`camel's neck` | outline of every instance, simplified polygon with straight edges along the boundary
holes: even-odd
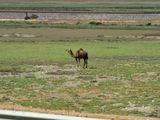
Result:
[[[70,54],[74,59],[75,57],[75,56],[73,52],[71,51],[70,50]]]

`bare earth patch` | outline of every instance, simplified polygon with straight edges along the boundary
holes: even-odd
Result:
[[[129,102],[127,107],[122,109],[122,110],[127,111],[137,111],[143,113],[144,115],[148,115],[147,116],[156,114],[157,117],[160,117],[160,107],[156,106],[158,107],[144,106],[138,106],[140,107],[137,106],[133,103]]]
[[[17,38],[33,38],[38,37],[38,35],[28,34],[14,33],[10,34],[0,34],[0,37],[9,38],[7,37],[14,38],[14,37]]]
[[[78,68],[77,68],[73,65],[67,65],[63,67],[65,68],[60,68],[59,66],[55,65],[36,65],[35,64],[34,69],[37,69],[37,71],[23,72],[15,72],[17,73],[9,72],[0,72],[0,78],[11,77],[19,77],[26,78],[24,77],[31,78],[57,78],[64,77],[68,79],[75,79],[78,75]]]

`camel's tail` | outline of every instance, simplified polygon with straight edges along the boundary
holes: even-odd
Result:
[[[86,59],[88,59],[88,52],[86,55]]]

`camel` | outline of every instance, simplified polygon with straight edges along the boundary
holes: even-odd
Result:
[[[84,60],[83,68],[87,68],[88,60],[88,53],[83,49],[81,48],[77,50],[76,53],[72,53],[74,52],[70,49],[66,50],[71,56],[71,57],[75,58],[77,66],[79,66],[81,58],[82,59]]]

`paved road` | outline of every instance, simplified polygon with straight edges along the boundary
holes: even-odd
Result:
[[[0,120],[103,120],[101,119],[91,118],[79,117],[69,116],[59,115],[49,114],[30,112],[17,111],[5,110],[0,110]]]
[[[38,15],[38,19],[41,20],[159,20],[160,18],[160,13],[156,14],[125,14],[120,14],[104,13],[91,13],[83,12],[85,13],[79,12],[80,13],[74,12],[65,12],[55,13],[49,12],[43,13],[45,12],[39,12],[35,13],[29,12],[28,14],[29,16],[33,14],[34,14]],[[1,10],[0,15],[0,19],[24,19],[25,15],[25,12],[2,12]]]

